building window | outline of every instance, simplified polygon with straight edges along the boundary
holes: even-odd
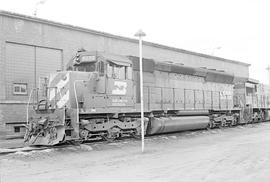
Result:
[[[20,131],[20,126],[14,126],[14,131],[15,133],[19,133]]]
[[[14,83],[13,86],[13,94],[16,95],[27,95],[27,84],[25,83]]]

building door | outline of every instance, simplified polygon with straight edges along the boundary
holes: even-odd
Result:
[[[62,69],[63,65],[62,54],[62,50],[58,49],[48,48],[31,45],[27,45],[7,42],[6,45],[6,58],[5,62],[6,70],[5,76],[6,75],[5,81],[6,85],[6,100],[27,101],[32,89],[39,86],[39,78],[47,76],[52,72]]]
[[[55,72],[58,70],[62,70],[62,51],[60,50],[52,49],[48,48],[36,47],[36,83],[38,88],[39,86],[41,76],[42,77],[48,77],[50,73]]]
[[[5,72],[6,70],[6,77],[5,81],[6,85],[6,99],[9,100],[27,100],[29,93],[29,89],[34,87],[35,83],[35,72],[34,68],[35,62],[35,47],[31,46],[24,45],[11,43],[7,43],[6,46],[6,58],[5,62],[6,67]]]

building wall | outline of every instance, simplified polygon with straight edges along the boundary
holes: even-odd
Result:
[[[20,44],[16,43],[6,42],[6,46],[5,48],[6,52],[5,61],[5,76],[6,88],[5,90],[6,100],[27,100],[31,92],[31,88],[35,88],[39,85],[41,80],[38,79],[41,77],[45,77],[48,73],[53,72],[57,70],[61,70],[62,66],[62,50],[55,49],[35,46],[36,45],[28,45]],[[25,84],[27,88],[27,92],[25,95],[13,94],[14,84]]]
[[[23,122],[24,124],[26,120],[26,105],[28,104],[21,102],[9,102],[3,102],[1,103],[0,104],[0,139],[4,136],[11,135],[15,133],[14,130],[15,129],[14,126],[22,126]],[[23,134],[22,131],[25,131],[25,129],[21,128],[19,133]]]
[[[3,41],[25,44],[58,49],[63,51],[63,58],[64,62],[63,66],[66,64],[79,48],[83,48],[87,50],[93,50],[104,51],[117,54],[138,56],[138,44],[135,40],[115,37],[100,33],[99,35],[94,33],[80,30],[81,31],[76,30],[79,28],[66,28],[59,26],[54,26],[39,22],[33,22],[31,18],[31,21],[8,17],[4,17],[4,22],[3,26],[4,36]],[[248,66],[231,62],[223,61],[210,56],[205,57],[197,55],[176,51],[172,49],[161,48],[160,45],[145,43],[143,50],[144,57],[164,61],[170,61],[182,63],[188,66],[213,68],[229,72],[233,72],[236,76],[248,77]]]
[[[65,66],[78,49],[83,48],[90,51],[103,51],[116,54],[138,56],[138,44],[137,40],[113,35],[95,31],[34,18],[0,11],[0,105],[0,126],[10,122],[25,121],[26,112],[26,105],[31,89],[38,84],[38,80],[39,76],[44,76],[50,72],[65,68]],[[147,42],[144,42],[143,53],[144,57],[162,61],[169,61],[182,63],[188,66],[213,68],[218,70],[222,70],[233,73],[237,76],[242,77],[249,77],[248,65],[237,62],[190,52]],[[27,95],[13,95],[13,83],[27,83]]]
[[[4,41],[3,20],[4,19],[1,15],[0,17],[0,100],[6,99],[5,98],[5,74],[4,69],[5,71],[4,53],[3,50],[4,52],[4,45],[5,47]]]

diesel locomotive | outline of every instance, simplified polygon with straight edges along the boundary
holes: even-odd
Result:
[[[40,88],[33,89],[30,95],[27,111],[27,128],[24,141],[31,145],[54,145],[68,141],[106,140],[111,141],[119,137],[128,136],[137,137],[141,135],[140,99],[139,58],[132,56],[123,56],[94,51],[80,51],[74,57],[67,71],[52,73],[48,78],[44,78]],[[222,71],[204,68],[193,68],[180,64],[149,59],[143,59],[144,89],[144,113],[145,135],[149,135],[181,131],[230,126],[254,122],[269,120],[270,99],[269,88],[252,79],[236,77],[232,74]]]

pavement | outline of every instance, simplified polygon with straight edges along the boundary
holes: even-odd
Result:
[[[83,144],[79,146],[73,146],[62,148],[56,148],[39,151],[25,152],[19,152],[3,156],[0,156],[0,182],[16,182],[20,181],[35,182],[54,182],[70,182],[78,181],[82,182],[95,181],[99,182],[104,181],[119,182],[123,181],[135,182],[139,181],[160,182],[192,182],[196,181],[205,182],[252,182],[256,181],[265,182],[270,182],[270,122],[221,129],[205,130],[154,136],[145,138],[145,153],[140,153],[141,141],[128,139],[109,143],[104,142],[96,143]]]
[[[1,139],[0,140],[0,149],[5,149],[12,148],[23,147],[24,145],[24,140],[21,138],[11,139],[7,139],[3,138]]]

